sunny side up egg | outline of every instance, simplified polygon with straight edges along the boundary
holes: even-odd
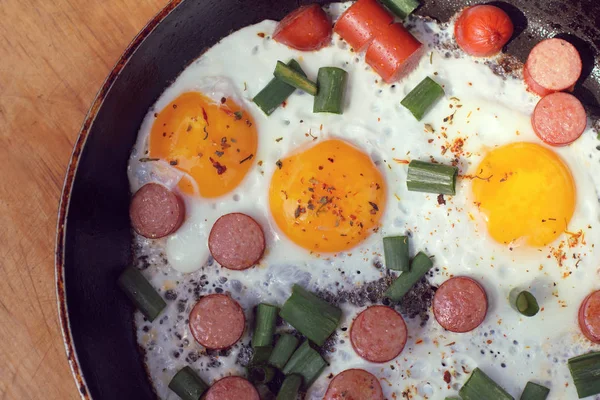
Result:
[[[344,41],[335,34],[331,45],[317,52],[297,52],[270,39],[277,23],[267,20],[229,35],[191,64],[157,101],[142,124],[128,169],[132,192],[148,182],[158,182],[178,192],[185,201],[188,216],[179,231],[165,239],[151,240],[136,236],[134,248],[138,265],[169,303],[162,316],[150,324],[137,312],[138,337],[152,381],[160,399],[177,398],[166,386],[176,371],[189,364],[208,382],[227,375],[241,375],[252,329],[249,324],[241,341],[227,352],[206,352],[192,337],[186,319],[200,295],[227,292],[245,309],[247,321],[252,321],[252,307],[261,302],[284,304],[293,283],[343,299],[343,318],[336,333],[335,350],[326,356],[330,364],[308,392],[307,399],[321,399],[329,382],[328,376],[350,368],[364,368],[380,378],[386,399],[408,393],[415,398],[441,399],[454,395],[475,367],[479,367],[516,397],[529,379],[552,388],[550,399],[576,398],[565,360],[597,347],[580,335],[576,313],[583,298],[597,287],[600,208],[600,152],[594,150],[597,139],[590,128],[571,146],[551,149],[539,141],[528,122],[537,100],[518,78],[496,76],[489,67],[452,50],[452,27],[416,17],[409,19],[409,29],[429,48],[416,71],[396,85],[384,84],[365,63],[363,55],[350,52]],[[487,291],[489,307],[485,322],[470,334],[446,332],[433,318],[405,315],[409,337],[402,355],[388,364],[372,364],[358,357],[350,344],[349,329],[355,316],[368,304],[369,291],[381,289],[374,281],[390,279],[383,265],[382,237],[409,233],[412,255],[421,250],[435,258],[429,281],[436,287],[452,276],[467,275],[477,280]],[[321,66],[339,66],[349,73],[344,115],[312,114],[312,96],[298,92],[268,118],[250,101],[271,79],[275,62],[296,58],[312,80]],[[267,251],[257,267],[244,271],[230,271],[213,262],[207,247],[209,229],[220,216],[233,212],[247,213],[263,226]],[[460,171],[456,196],[439,196],[406,191],[406,162],[415,159],[458,165]],[[444,85],[446,96],[418,123],[399,101],[427,75]],[[529,319],[512,310],[508,299],[514,288],[531,290],[543,311]],[[339,3],[326,8],[334,20],[351,3]],[[222,175],[211,159],[228,169]],[[245,139],[226,132],[234,127]]]

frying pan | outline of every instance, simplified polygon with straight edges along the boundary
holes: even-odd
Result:
[[[191,61],[230,32],[265,19],[280,19],[294,8],[315,1],[305,0],[172,0],[141,32],[132,42],[103,85],[86,118],[76,143],[67,173],[59,212],[56,252],[56,271],[59,311],[68,359],[82,398],[100,400],[136,399],[141,400],[156,398],[145,372],[142,356],[138,350],[132,321],[133,309],[116,284],[118,275],[132,259],[128,206],[130,195],[126,171],[127,161],[141,123],[147,111],[164,90]],[[572,42],[582,54],[584,65],[582,80],[575,93],[582,101],[594,119],[600,118],[600,63],[598,57],[600,46],[600,8],[595,0],[508,0],[491,3],[507,11],[515,24],[515,37],[508,45],[508,51],[523,61],[534,44],[544,38],[558,35]],[[445,21],[464,6],[482,2],[469,0],[422,0],[423,5],[417,13]]]

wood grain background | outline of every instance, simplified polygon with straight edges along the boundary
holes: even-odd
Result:
[[[167,4],[168,0],[0,0],[0,400],[17,399],[75,400],[80,398],[69,370],[58,321],[54,277],[54,251],[57,210],[65,172],[73,145],[87,110],[106,76],[129,42],[151,17]]]

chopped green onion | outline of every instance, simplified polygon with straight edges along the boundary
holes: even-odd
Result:
[[[460,390],[459,394],[462,400],[480,400],[484,399],[495,400],[514,400],[514,398],[510,395],[490,378],[477,367]]]
[[[400,271],[408,271],[410,266],[408,238],[407,236],[396,236],[392,237],[385,237],[383,240],[385,263],[388,269]]]
[[[419,122],[423,117],[424,115],[435,102],[444,95],[444,91],[441,86],[430,78],[428,76],[412,90],[400,103],[411,112]]]
[[[279,369],[283,369],[286,364],[298,345],[299,340],[295,336],[286,333],[281,335],[278,340],[268,360],[269,364]]]
[[[304,388],[306,389],[310,387],[323,371],[327,364],[316,350],[311,347],[309,341],[307,340],[296,350],[282,371],[286,375],[297,374],[303,376]]]
[[[346,87],[347,79],[347,71],[336,67],[323,67],[319,69],[317,78],[318,92],[314,100],[313,113],[326,113],[343,114],[343,110]]]
[[[248,380],[255,384],[264,384],[268,383],[272,381],[275,375],[275,369],[270,366],[264,365],[257,365],[248,367]]]
[[[250,365],[259,365],[266,364],[273,350],[271,346],[265,346],[261,347],[254,347],[253,350],[252,358],[250,362]]]
[[[280,316],[302,334],[320,346],[322,346],[327,338],[334,332],[338,325],[341,318],[342,313],[341,309],[330,304],[298,285],[293,285],[292,294],[284,304],[280,312]]]
[[[170,382],[168,387],[183,400],[199,400],[203,394],[208,388],[208,386],[188,365],[177,372]]]
[[[527,291],[522,291],[517,295],[514,306],[518,312],[525,316],[530,317],[534,316],[538,313],[540,308],[535,297],[531,293]]]
[[[278,79],[287,84],[303,91],[313,96],[317,94],[317,84],[311,81],[303,74],[294,69],[280,61],[278,61],[274,72],[274,76]]]
[[[267,115],[271,115],[295,90],[295,88],[276,78],[274,78],[254,97],[253,102]],[[287,65],[302,75],[306,76],[297,60],[291,60]]]
[[[528,382],[519,400],[546,400],[549,394],[550,389],[532,382]]]
[[[297,397],[299,389],[302,383],[302,376],[294,374],[287,376],[284,380],[282,384],[278,394],[276,400],[295,400]]]
[[[419,252],[412,261],[409,271],[402,272],[400,276],[396,279],[384,293],[384,295],[394,301],[400,301],[406,293],[408,293],[413,286],[432,268],[433,263],[429,257],[422,252]]]
[[[579,398],[582,398],[594,395],[600,393],[600,352],[593,352],[572,358],[568,360],[568,366],[576,388]]]
[[[279,308],[270,304],[262,303],[257,306],[256,324],[252,340],[252,347],[258,347],[271,346],[273,341],[273,336],[275,329],[276,321]]]
[[[121,288],[134,304],[144,315],[149,321],[153,321],[166,307],[166,303],[160,295],[152,286],[147,279],[143,276],[139,270],[133,267],[127,267],[122,273],[118,279],[118,284]]]
[[[456,178],[458,173],[458,167],[429,163],[412,159],[408,167],[407,185],[408,191],[424,192],[429,193],[451,195],[455,195]]]
[[[411,14],[415,9],[419,7],[420,4],[418,0],[381,0],[382,3],[388,8],[397,16],[402,19],[404,19]]]

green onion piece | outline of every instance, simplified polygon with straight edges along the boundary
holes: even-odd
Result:
[[[272,348],[271,346],[264,346],[262,347],[254,347],[253,349],[253,353],[252,358],[250,362],[250,365],[259,365],[266,364],[268,361],[273,349]]]
[[[478,368],[476,368],[461,389],[460,388],[459,394],[462,400],[480,400],[484,399],[497,400],[513,400],[515,399]]]
[[[594,395],[600,393],[600,352],[593,352],[572,358],[568,360],[568,366],[576,388],[579,398],[582,398]]]
[[[410,266],[408,238],[407,236],[396,236],[392,237],[385,237],[383,240],[385,263],[388,269],[400,271],[408,271]]]
[[[453,166],[423,162],[424,161],[412,160],[408,166],[407,187],[409,191],[424,192],[438,194],[455,195],[456,178],[458,173],[458,168]]]
[[[338,325],[341,318],[342,313],[341,309],[330,304],[298,285],[293,285],[292,294],[284,304],[280,312],[280,316],[306,337],[321,347],[327,338],[334,332]]]
[[[528,382],[519,400],[546,400],[549,394],[550,389],[532,382]]]
[[[309,341],[307,340],[296,350],[282,371],[286,375],[297,374],[303,376],[304,388],[306,389],[310,387],[323,371],[327,364],[316,350],[311,347]]]
[[[177,372],[170,382],[168,387],[183,400],[199,400],[203,394],[208,388],[208,386],[188,365]]]
[[[404,19],[411,14],[415,9],[419,7],[420,3],[416,0],[381,0],[382,3],[388,8],[397,16],[402,19]]]
[[[281,81],[297,89],[299,89],[313,96],[317,94],[317,84],[311,81],[303,74],[294,69],[280,61],[278,61],[274,72],[274,76]]]
[[[279,369],[283,369],[283,368],[288,361],[298,345],[299,340],[294,336],[290,334],[282,334],[279,338],[269,358],[268,363],[273,366]]]
[[[275,375],[275,369],[270,366],[264,365],[258,365],[254,366],[250,366],[248,369],[248,380],[255,384],[264,384],[268,383],[272,381]]]
[[[347,71],[336,67],[323,67],[319,69],[317,78],[318,92],[314,100],[313,113],[326,113],[343,114],[343,110],[346,87],[347,79]]]
[[[287,376],[284,380],[277,396],[276,400],[295,400],[297,397],[299,389],[302,383],[302,376],[294,374]]]
[[[256,324],[252,340],[252,347],[258,347],[271,346],[273,342],[273,336],[275,329],[276,321],[279,308],[270,304],[262,303],[257,306],[256,320]]]
[[[535,297],[531,293],[527,291],[522,291],[516,296],[515,308],[523,315],[529,317],[535,316],[538,313],[540,308]]]
[[[127,267],[122,273],[118,279],[118,284],[121,288],[134,304],[144,315],[149,321],[153,321],[163,310],[166,306],[166,303],[160,295],[152,286],[147,279],[143,276],[139,270],[133,267]]]
[[[411,112],[419,122],[423,117],[424,115],[435,102],[445,94],[443,88],[429,77],[427,77],[412,90],[400,103]]]
[[[274,78],[254,97],[253,102],[267,115],[271,115],[295,90],[295,88],[276,78]],[[302,75],[306,76],[297,60],[291,60],[287,65]]]
[[[409,292],[412,287],[432,268],[433,263],[429,257],[422,252],[419,252],[413,259],[410,267],[410,271],[402,272],[400,276],[396,279],[384,293],[384,295],[394,301],[400,301],[405,294]]]

